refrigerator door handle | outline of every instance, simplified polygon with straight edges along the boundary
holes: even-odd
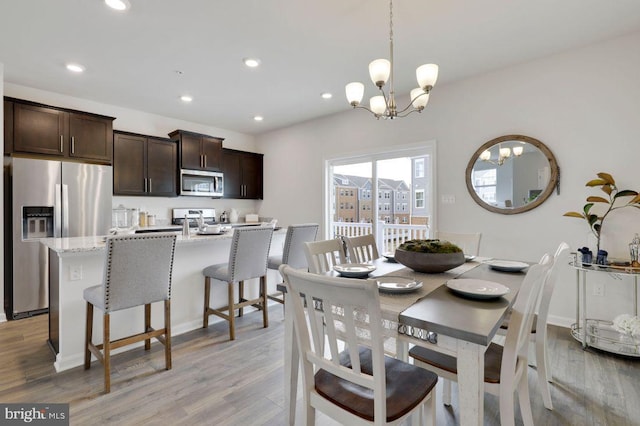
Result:
[[[54,212],[54,237],[58,238],[62,236],[61,233],[61,226],[62,220],[61,216],[62,212],[61,191],[61,184],[55,184],[55,189]]]
[[[63,184],[62,187],[62,237],[69,237],[69,198],[68,193],[69,193],[67,184]]]

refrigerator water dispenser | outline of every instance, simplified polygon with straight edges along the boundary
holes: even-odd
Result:
[[[54,207],[32,206],[24,206],[22,210],[22,240],[25,241],[43,238],[54,237]]]

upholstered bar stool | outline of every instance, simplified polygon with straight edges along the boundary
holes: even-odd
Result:
[[[228,263],[211,265],[203,270],[205,281],[203,327],[207,329],[210,315],[216,315],[228,321],[230,340],[235,340],[235,310],[239,310],[239,316],[243,315],[243,307],[251,305],[263,311],[263,326],[268,328],[268,319],[266,279],[268,255],[274,229],[270,227],[257,227],[235,228]],[[211,279],[226,282],[228,289],[228,304],[224,307],[215,309],[210,307],[210,295]],[[250,300],[244,299],[244,280],[259,278],[260,282],[259,298]],[[237,283],[239,291],[238,304],[234,300],[234,288]]]
[[[284,243],[283,251],[282,255],[269,256],[268,261],[268,269],[278,270],[281,264],[286,264],[295,269],[307,269],[308,265],[304,250],[304,243],[307,242],[315,241],[319,225],[314,223],[309,223],[305,224],[298,224],[292,225],[287,228],[287,232]],[[277,302],[284,304],[284,299],[279,291],[278,294],[268,295],[268,298]]]
[[[90,369],[91,353],[104,364],[104,375],[105,393],[110,393],[110,352],[114,349],[145,340],[145,351],[150,349],[151,338],[155,338],[165,346],[165,366],[167,370],[171,369],[171,343],[170,310],[171,284],[176,234],[155,234],[151,235],[128,235],[109,237],[106,242],[106,257],[104,273],[104,280],[102,284],[85,289],[83,295],[87,303],[86,330],[84,368]],[[142,305],[146,306],[144,312],[144,332],[113,341],[110,340],[110,316],[113,312]],[[92,344],[93,324],[93,310],[94,306],[103,311],[103,344]],[[151,303],[164,301],[164,327],[155,331],[151,326]]]

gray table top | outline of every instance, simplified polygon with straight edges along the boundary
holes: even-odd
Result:
[[[495,299],[480,300],[465,298],[454,293],[444,284],[399,314],[399,322],[404,324],[486,346],[490,343],[510,307],[514,301],[520,286],[526,274],[525,272],[500,272],[492,270],[488,265],[482,264],[458,277],[479,279],[496,282],[509,287],[511,291],[505,296]]]

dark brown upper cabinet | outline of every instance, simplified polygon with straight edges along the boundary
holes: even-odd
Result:
[[[11,148],[5,152],[12,152],[49,155],[60,157],[68,157],[100,163],[112,164],[113,136],[112,123],[115,118],[76,111],[67,110],[26,101],[8,98],[13,105],[12,112],[12,126],[13,134],[8,142],[5,139],[5,146]],[[5,126],[7,126],[7,116],[5,112]]]
[[[263,199],[263,154],[253,153],[228,149],[222,149],[222,170],[224,174],[224,198],[247,199]]]
[[[178,141],[179,149],[179,163],[181,169],[185,169],[211,171],[221,171],[222,141],[224,139],[182,130],[175,130],[168,135],[172,139]]]
[[[125,132],[114,131],[114,152],[113,165],[114,195],[162,196],[169,197],[177,196],[177,144],[174,140]]]
[[[13,151],[13,102],[4,100],[3,104],[4,116],[4,150],[5,156]]]

